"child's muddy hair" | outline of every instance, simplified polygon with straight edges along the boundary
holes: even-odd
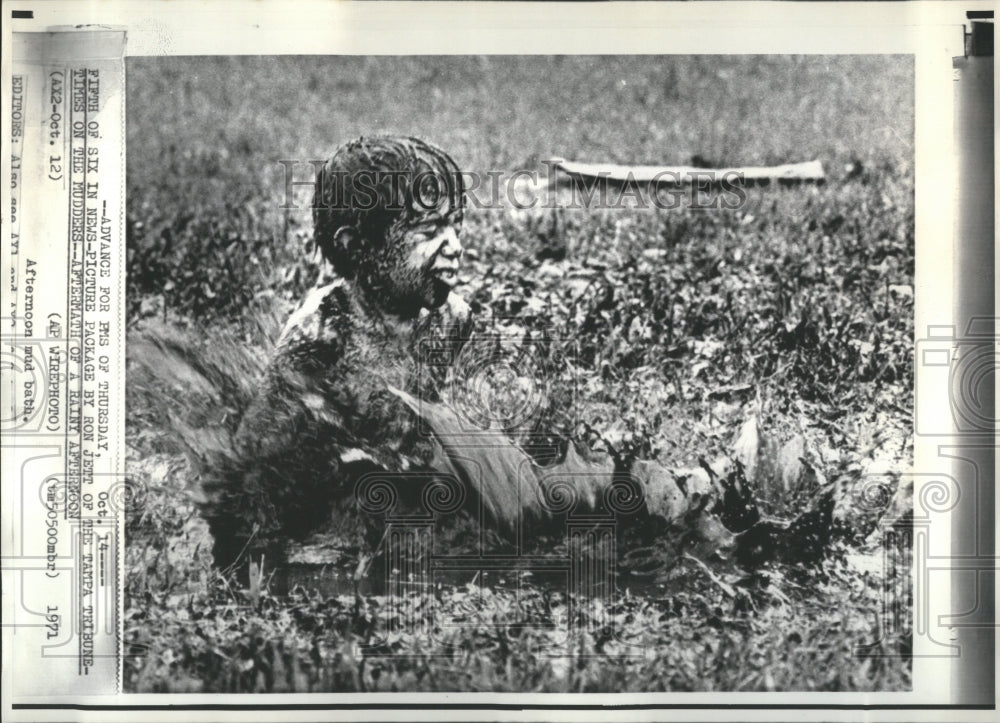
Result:
[[[444,222],[460,224],[464,210],[464,183],[457,165],[447,153],[417,138],[398,136],[375,136],[360,138],[342,145],[317,173],[313,206],[314,236],[318,248],[339,274],[348,278],[355,276],[366,256],[401,229],[418,224]],[[339,232],[342,228],[352,230],[351,243],[343,243]]]

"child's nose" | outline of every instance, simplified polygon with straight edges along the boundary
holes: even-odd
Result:
[[[463,251],[463,247],[459,239],[457,231],[453,228],[448,228],[443,233],[443,242],[440,248],[439,253],[447,258],[456,258],[460,257]]]

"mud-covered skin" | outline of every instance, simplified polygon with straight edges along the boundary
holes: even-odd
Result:
[[[442,307],[446,303],[452,289],[432,271],[437,268],[452,267],[457,271],[458,262],[463,250],[458,238],[461,220],[457,213],[438,219],[425,220],[410,227],[393,226],[383,246],[372,251],[369,258],[359,271],[356,284],[366,298],[376,300],[381,310],[400,319],[414,319],[425,309]]]
[[[315,242],[337,273],[346,278],[359,279],[362,286],[371,289],[385,288],[388,278],[383,268],[399,250],[397,242],[403,234],[427,223],[461,226],[465,202],[462,176],[454,160],[441,149],[418,138],[401,136],[370,136],[357,139],[341,146],[317,173],[313,212]],[[384,301],[398,305],[406,300],[391,294]],[[431,181],[431,193],[423,194],[424,181]],[[349,242],[340,234],[344,228],[352,232]]]
[[[205,514],[213,531],[216,563],[225,568],[246,552],[261,550],[280,557],[286,540],[301,540],[317,530],[336,528],[344,539],[360,547],[375,545],[382,528],[377,520],[358,511],[353,490],[360,478],[373,472],[404,473],[413,497],[401,488],[401,505],[418,499],[423,485],[433,477],[435,446],[413,412],[388,390],[388,384],[424,399],[436,399],[447,370],[440,365],[421,363],[419,356],[432,348],[440,356],[453,354],[467,336],[471,322],[465,302],[453,294],[440,309],[422,311],[416,320],[402,321],[379,310],[350,281],[340,280],[313,290],[285,325],[257,396],[246,410],[235,436],[234,455],[204,480]]]
[[[418,321],[404,325],[364,303],[346,281],[338,281],[312,291],[286,324],[267,370],[260,396],[248,409],[237,433],[238,450],[248,454],[258,454],[276,446],[283,449],[301,432],[291,420],[304,420],[328,426],[343,442],[377,446],[368,453],[390,465],[401,454],[415,463],[421,461],[420,452],[426,442],[418,433],[404,405],[386,389],[388,384],[426,399],[436,399],[444,371],[439,365],[421,363],[419,357],[423,348],[458,348],[471,323],[462,299],[454,296],[451,304],[423,314]]]
[[[339,278],[312,291],[287,323],[262,380],[260,390],[245,411],[233,440],[233,453],[217,463],[203,481],[203,512],[213,530],[216,563],[224,568],[247,552],[263,549],[280,556],[288,539],[300,540],[320,529],[337,532],[361,545],[382,533],[378,521],[358,511],[354,491],[358,480],[371,473],[407,473],[406,482],[392,483],[401,497],[415,496],[434,475],[435,446],[415,416],[390,390],[390,386],[426,400],[437,400],[450,359],[468,332],[468,306],[452,293],[463,248],[459,240],[465,192],[454,159],[438,148],[414,137],[363,137],[341,146],[317,174],[314,201],[314,241]],[[420,179],[436,181],[430,195],[423,194]],[[421,363],[420,356],[433,358],[433,363]]]

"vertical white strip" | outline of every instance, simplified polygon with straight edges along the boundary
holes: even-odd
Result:
[[[12,137],[11,215],[5,219],[3,266],[2,352],[5,366],[2,404],[4,559],[4,622],[16,628],[4,645],[12,692],[19,697],[50,696],[63,690],[81,694],[113,694],[119,690],[120,549],[127,492],[123,475],[124,345],[123,321],[124,33],[118,32],[15,33],[12,51],[12,104],[4,125]]]
[[[952,489],[951,462],[940,455],[938,447],[950,437],[950,412],[948,390],[948,360],[953,342],[953,264],[952,225],[955,184],[952,158],[953,118],[951,57],[961,53],[961,27],[957,25],[924,27],[920,29],[919,53],[915,56],[916,100],[915,146],[916,150],[915,372],[914,515],[918,523],[915,532],[913,680],[934,681],[934,686],[922,688],[936,701],[949,700],[948,682],[957,650],[951,646],[951,632],[939,625],[939,618],[950,610],[950,572],[940,563],[950,555],[951,518],[949,512],[926,509],[922,502],[936,489]]]

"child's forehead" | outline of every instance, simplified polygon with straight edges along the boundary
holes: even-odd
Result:
[[[457,226],[461,225],[463,215],[461,208],[448,203],[447,205],[433,209],[411,209],[409,213],[400,218],[397,224],[398,229],[405,232],[418,231],[433,231],[448,226]]]

